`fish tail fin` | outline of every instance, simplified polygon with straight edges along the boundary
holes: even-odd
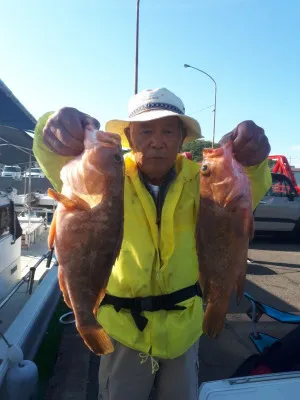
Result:
[[[212,303],[208,302],[205,313],[202,326],[203,333],[212,338],[216,338],[221,332],[223,328],[224,322],[225,317],[227,313],[227,306],[226,302],[217,305]]]
[[[53,217],[50,227],[49,233],[48,236],[48,248],[51,250],[54,245],[55,240],[56,228],[56,212],[55,210]]]
[[[48,196],[60,203],[67,209],[71,211],[76,209],[79,210],[86,211],[90,209],[90,208],[89,204],[82,199],[77,196],[73,195],[75,197],[72,199],[70,199],[61,193],[57,192],[51,188],[49,188],[48,191]]]
[[[108,335],[100,324],[99,325],[95,319],[95,324],[88,326],[81,327],[77,327],[78,331],[85,343],[88,348],[98,356],[108,354],[114,351],[113,345]]]

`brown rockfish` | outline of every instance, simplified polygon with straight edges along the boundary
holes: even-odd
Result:
[[[112,268],[119,253],[123,237],[124,203],[123,199],[124,181],[124,162],[121,147],[115,137],[106,133],[97,132],[89,125],[85,131],[85,149],[81,155],[77,157],[62,168],[61,177],[63,184],[62,192],[58,193],[49,188],[48,195],[59,202],[50,229],[48,242],[50,249],[54,245],[55,251],[59,265],[58,273],[60,288],[63,294],[65,302],[74,312],[77,330],[90,350],[99,355],[111,353],[114,349],[109,337],[96,318],[99,305],[103,299]],[[100,135],[104,136],[102,141],[98,140]]]
[[[249,242],[253,236],[253,218],[251,186],[243,167],[234,159],[232,152],[232,141],[217,149],[203,149],[203,159],[200,169],[200,204],[196,227],[196,243],[199,265],[199,278],[206,307],[203,323],[203,333],[214,338],[221,332],[225,317],[228,311],[230,297],[233,289],[236,288],[236,298],[238,305],[243,296],[247,264],[247,257]]]

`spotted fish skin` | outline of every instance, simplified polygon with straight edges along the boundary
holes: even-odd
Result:
[[[86,148],[83,154],[64,166],[61,175],[63,182],[62,193],[58,193],[50,188],[48,192],[51,197],[57,200],[58,204],[50,230],[48,243],[50,248],[54,245],[59,267],[58,274],[60,287],[66,303],[74,312],[77,330],[90,350],[99,355],[107,354],[115,350],[107,334],[98,322],[96,317],[99,306],[105,294],[106,287],[115,261],[119,254],[123,238],[124,202],[124,164],[122,152],[119,146],[97,144]]]
[[[253,218],[251,186],[243,167],[234,159],[232,152],[232,142],[228,143],[218,149],[204,149],[203,154],[203,159],[200,169],[200,203],[196,226],[196,245],[199,267],[199,279],[206,308],[203,321],[203,333],[212,338],[217,337],[222,330],[225,318],[228,310],[231,293],[235,288],[238,305],[243,296],[245,279],[247,267],[247,258],[249,242],[253,236]]]

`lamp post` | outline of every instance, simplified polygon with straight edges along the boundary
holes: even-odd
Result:
[[[135,77],[134,94],[137,94],[138,90],[138,65],[139,47],[139,12],[140,0],[137,0],[136,5],[136,35],[135,54]]]
[[[213,113],[214,111],[213,129],[212,147],[214,147],[215,135],[216,116],[216,101],[217,85],[214,79],[209,74],[202,70],[187,64],[184,64],[184,67],[187,68],[191,68],[196,70],[204,74],[210,78],[213,81],[214,85],[214,108]]]

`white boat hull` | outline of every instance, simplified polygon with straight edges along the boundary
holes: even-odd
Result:
[[[18,283],[22,277],[22,273],[20,264],[21,252],[21,237],[19,238],[12,245],[12,235],[8,234],[0,236],[0,300],[8,294],[12,287]]]

